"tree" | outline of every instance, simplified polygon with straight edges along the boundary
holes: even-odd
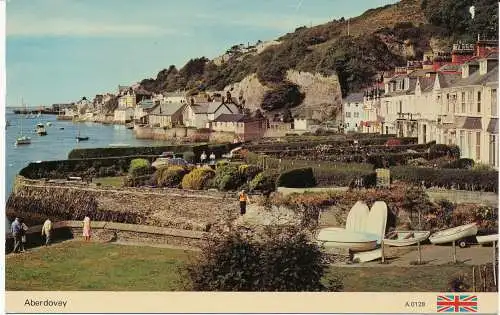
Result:
[[[290,82],[283,82],[275,87],[274,89],[266,92],[262,101],[261,108],[268,111],[273,110],[285,108],[292,108],[296,106],[301,104],[305,96],[305,94],[300,91],[298,86]]]
[[[260,233],[234,228],[226,232],[219,231],[215,233],[207,240],[207,244],[201,252],[199,260],[187,267],[187,272],[192,283],[192,290],[199,291],[326,291],[330,290],[337,291],[341,290],[342,286],[338,281],[334,281],[326,287],[321,281],[328,268],[324,255],[316,244],[310,242],[306,234],[294,227],[283,228],[269,227]]]

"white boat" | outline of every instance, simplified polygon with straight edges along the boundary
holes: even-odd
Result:
[[[378,236],[377,241],[380,244],[385,235],[386,226],[387,222],[387,213],[388,211],[386,203],[382,201],[376,201],[372,206],[369,213],[364,232]]]
[[[27,136],[23,135],[23,132],[22,119],[20,119],[20,135],[16,140],[15,144],[16,146],[21,145],[27,145],[31,144],[31,138]],[[22,106],[24,106],[23,101],[21,98],[21,102]]]
[[[497,242],[498,244],[499,237],[498,239],[498,234],[494,234],[490,235],[476,236],[477,242],[482,245],[483,244],[491,243],[493,242]]]
[[[346,227],[345,229],[350,231],[357,232],[365,232],[367,222],[369,214],[369,208],[365,203],[361,201],[357,201],[351,209],[348,214],[346,221]]]
[[[382,250],[381,248],[377,248],[369,251],[359,252],[354,254],[353,257],[353,261],[356,261],[360,263],[367,262],[379,259],[382,257]]]
[[[43,136],[47,135],[47,132],[45,128],[45,125],[41,123],[38,123],[36,127],[36,131],[38,135]]]
[[[316,237],[319,244],[325,247],[340,248],[346,248],[352,251],[367,251],[376,248],[377,244],[377,236],[371,234],[358,232],[354,232],[343,229],[335,228],[325,228],[320,230]]]
[[[472,223],[470,224],[464,225],[444,230],[435,233],[430,236],[429,239],[432,244],[442,244],[449,243],[468,237],[476,235],[478,230],[476,223]]]
[[[391,246],[398,247],[409,246],[419,243],[417,242],[422,242],[429,238],[430,231],[394,231],[397,235],[397,239],[384,239],[384,244]]]
[[[46,124],[49,128],[52,124],[51,122],[47,122]]]

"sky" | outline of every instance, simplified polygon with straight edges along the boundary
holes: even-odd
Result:
[[[7,0],[6,39],[7,106],[19,106],[22,98],[28,106],[36,106],[77,101],[83,97],[92,98],[97,94],[109,92],[115,93],[118,85],[131,85],[145,78],[155,78],[157,73],[172,64],[180,68],[191,58],[204,56],[211,58],[218,56],[235,44],[254,43],[258,40],[272,40],[300,26],[321,24],[342,17],[355,17],[369,9],[397,2],[397,0],[262,0],[244,1],[222,0],[59,0]]]

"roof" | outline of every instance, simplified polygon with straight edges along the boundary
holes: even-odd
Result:
[[[347,96],[343,99],[343,102],[351,103],[356,102],[363,102],[364,100],[364,93],[360,92],[358,93],[352,93]]]
[[[490,83],[494,83],[498,82],[498,66],[495,66],[495,67],[482,76],[480,73],[480,71],[476,71],[470,75],[466,78],[461,78],[455,82],[454,82],[453,86],[463,86],[480,85],[484,85]]]
[[[482,129],[481,117],[466,117],[465,121],[462,127],[464,129],[474,130],[478,130]]]
[[[216,112],[221,106],[227,106],[232,113],[238,113],[238,109],[236,105],[232,104],[222,104],[224,103],[217,101],[213,101],[215,102],[197,103],[193,104],[195,105],[190,105],[193,110],[195,114],[212,114]]]
[[[409,77],[406,75],[402,75],[397,79],[404,79],[409,78],[409,88],[405,90],[399,90],[391,92],[388,92],[384,95],[387,96],[396,96],[401,95],[410,94],[414,93],[416,87],[417,77]],[[400,81],[398,80],[392,80],[391,78],[391,81]]]
[[[174,114],[183,108],[185,104],[179,103],[163,103],[165,104],[160,104],[155,106],[151,112],[152,115],[165,116],[170,116]]]
[[[155,102],[153,100],[149,99],[145,99],[141,101],[136,105],[142,107],[144,109],[149,109],[154,107],[155,106]]]
[[[491,118],[487,128],[487,132],[495,134],[498,134],[499,129],[498,126],[498,118]]]
[[[439,72],[450,71],[460,72],[461,70],[461,65],[457,64],[447,64],[445,65],[444,65],[438,69]]]
[[[418,79],[420,86],[421,91],[424,92],[430,91],[434,88],[433,87],[435,80],[435,75],[431,75],[430,77],[422,77],[418,78]]]
[[[461,80],[461,74],[447,73],[439,73],[437,74],[439,82],[441,88],[446,88],[450,87],[454,85],[459,81]]]
[[[246,121],[250,118],[243,114],[221,114],[213,121],[216,122],[241,122]]]

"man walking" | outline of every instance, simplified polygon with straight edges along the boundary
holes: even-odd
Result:
[[[240,214],[243,215],[246,213],[246,206],[249,201],[249,199],[248,195],[247,195],[245,190],[242,190],[239,195],[240,209]]]
[[[52,224],[50,220],[50,219],[47,218],[43,225],[42,229],[41,234],[43,237],[45,234],[46,240],[45,244],[46,246],[50,245],[51,240]]]
[[[21,231],[21,224],[19,220],[19,218],[15,218],[15,219],[11,225],[11,230],[14,240],[14,247],[13,251],[14,253],[18,253],[20,252],[21,244],[21,236],[22,238]]]

